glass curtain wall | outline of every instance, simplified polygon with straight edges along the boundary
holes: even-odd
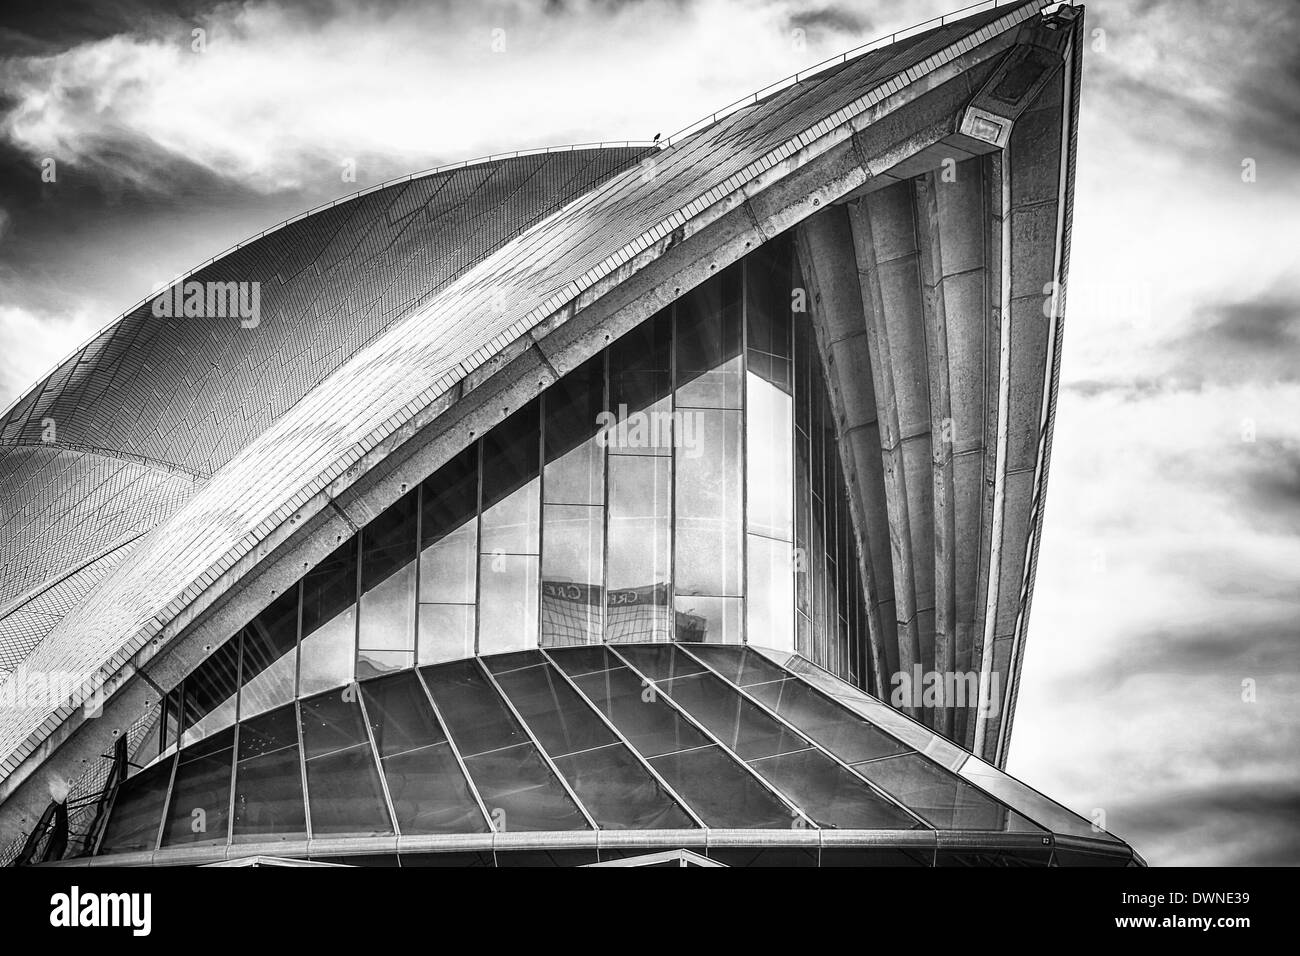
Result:
[[[415,667],[533,648],[671,641],[760,645],[799,653],[859,686],[869,673],[855,542],[830,408],[791,244],[782,236],[714,276],[622,337],[492,429],[339,547],[194,671],[165,701],[158,754],[304,698]]]

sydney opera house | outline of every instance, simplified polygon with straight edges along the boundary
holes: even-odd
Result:
[[[0,861],[14,865],[1142,865],[1128,844],[1005,773],[1029,618],[1051,447],[1069,255],[1083,10],[1028,1],[980,5],[782,81],[662,142],[521,152],[434,170],[368,190],[270,229],[209,262],[112,323],[21,396],[0,422]],[[214,289],[242,307],[213,312]]]

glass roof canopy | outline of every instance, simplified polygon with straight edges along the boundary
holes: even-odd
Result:
[[[320,857],[429,851],[564,851],[605,846],[602,862],[644,847],[713,846],[727,862],[750,862],[767,848],[806,847],[813,853],[866,847],[903,853],[907,862],[1130,863],[1134,854],[1121,841],[796,654],[732,645],[658,643],[538,649],[461,660],[385,675],[297,701],[213,734],[149,766],[125,782],[116,796],[99,850],[115,863],[180,862],[187,858],[279,852]]]

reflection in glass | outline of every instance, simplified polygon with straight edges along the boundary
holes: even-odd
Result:
[[[603,439],[612,455],[669,455],[672,447],[671,352],[671,310],[663,310],[615,342],[609,349],[609,410],[618,418],[618,425]]]
[[[736,264],[683,296],[675,304],[676,318],[677,408],[741,408],[741,266]]]
[[[100,846],[101,853],[118,853],[140,851],[153,851],[156,847],[167,791],[172,775],[173,759],[165,759],[125,780],[119,788],[113,800],[112,809]]]
[[[667,586],[669,571],[671,461],[667,458],[647,456],[611,456],[609,460],[610,494],[608,524],[607,608],[606,639],[611,641],[668,640],[671,633]]]
[[[244,628],[242,633],[243,651],[239,713],[242,720],[257,715],[292,700],[294,696],[297,664],[297,641],[299,606],[299,586],[295,586],[278,598]]]
[[[239,662],[239,642],[237,638],[228,641],[219,647],[185,679],[185,703],[183,715],[181,744],[182,746],[234,723]]]
[[[296,713],[296,707],[292,704],[240,724],[234,802],[233,839],[235,843],[268,840],[305,839],[306,829]]]
[[[789,679],[751,686],[746,690],[761,702],[844,762],[852,764],[863,760],[903,753],[909,749],[797,679]]]
[[[749,643],[781,650],[794,650],[795,631],[793,578],[794,570],[792,544],[787,541],[779,541],[759,535],[751,534],[747,536],[747,550],[749,599],[747,603],[747,634]]]
[[[773,718],[756,705],[740,696],[735,690],[711,672],[662,681],[659,687],[725,746],[745,761],[806,749],[810,746],[808,741]]]
[[[180,752],[161,843],[163,847],[187,844],[225,844],[228,838],[230,793],[235,728],[230,728]]]
[[[686,409],[679,413],[683,439],[676,452],[676,522],[675,593],[728,596],[742,594],[741,554],[742,550],[742,416],[741,412],[707,409]]]
[[[539,543],[539,500],[540,434],[539,403],[533,400],[483,437],[481,554],[537,554]]]
[[[418,665],[424,665],[465,658],[473,655],[475,638],[475,606],[471,604],[421,604],[419,608]]]
[[[810,749],[804,751],[754,760],[749,764],[775,788],[786,795],[819,825],[839,828],[882,829],[911,829],[923,826],[900,808],[890,803],[870,789],[867,785],[821,751]]]
[[[617,743],[596,749],[555,758],[556,765],[598,825],[605,829],[675,829],[694,828],[695,824],[654,777],[624,745]]]
[[[421,671],[450,734],[465,761],[465,765],[497,831],[588,829],[585,818],[541,757],[524,728],[519,723],[474,660],[428,667]]]
[[[533,555],[503,554],[482,554],[480,568],[480,601],[478,653],[486,655],[538,646],[538,557]]]
[[[359,676],[364,677],[389,668],[393,663],[408,667],[414,662],[415,630],[415,573],[418,494],[410,492],[362,529],[361,578],[361,602],[359,626]],[[370,651],[390,653],[371,656]],[[390,652],[409,652],[404,657]]]
[[[404,835],[438,833],[486,833],[488,825],[469,788],[464,775],[415,674],[407,673],[361,684],[361,690],[397,823]]]
[[[545,468],[543,478],[545,503],[603,505],[604,453],[597,436],[605,404],[604,387],[604,353],[565,376],[545,392]]]
[[[853,765],[862,775],[911,809],[932,825],[943,829],[1004,830],[1025,829],[1025,818],[1012,813],[970,784],[917,754],[905,754]]]
[[[582,505],[544,505],[541,615],[541,642],[543,646],[564,646],[597,642],[601,639],[603,594],[603,557],[604,513],[602,508]]]
[[[742,598],[714,597],[688,595],[675,598],[675,635],[677,640],[685,642],[710,642],[736,644],[742,641],[742,631],[744,602]]]
[[[664,755],[650,760],[651,765],[710,828],[765,828],[788,829],[801,819],[743,767],[715,744],[698,749]]]
[[[393,832],[381,786],[378,771],[355,692],[347,690],[332,692],[303,701],[301,705],[302,731],[312,836],[372,836]]]

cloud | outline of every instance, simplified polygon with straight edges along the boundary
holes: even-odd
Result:
[[[759,6],[739,0],[708,0],[687,4],[658,0],[611,5],[587,2],[545,6],[453,0],[445,3],[318,4],[300,8],[277,2],[223,3],[188,20],[157,14],[137,29],[87,41],[58,52],[9,58],[0,65],[0,79],[12,98],[0,132],[29,156],[53,156],[144,190],[171,162],[198,166],[268,193],[341,176],[343,160],[356,159],[366,179],[395,174],[508,148],[529,148],[592,138],[646,140],[689,124],[699,116],[866,37],[856,34],[872,25],[867,17],[831,6],[808,10],[792,0]],[[792,43],[790,27],[797,22],[815,26],[803,44]]]
[[[0,409],[7,408],[35,378],[35,373],[48,371],[88,339],[106,321],[100,316],[95,316],[83,308],[64,312],[38,313],[0,303]]]

